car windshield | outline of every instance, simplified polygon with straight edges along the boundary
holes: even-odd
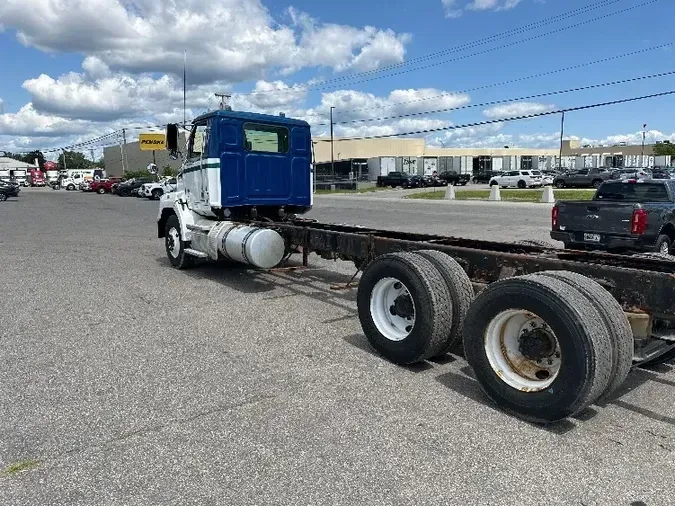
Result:
[[[630,202],[638,203],[643,202],[669,202],[670,200],[665,184],[661,183],[627,182],[621,182],[617,183],[605,183],[599,188],[596,196],[596,200],[604,200]]]

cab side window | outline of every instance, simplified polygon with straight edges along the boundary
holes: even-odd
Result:
[[[198,124],[194,126],[190,136],[188,151],[188,159],[198,159],[207,156],[207,126],[204,122],[203,124]]]

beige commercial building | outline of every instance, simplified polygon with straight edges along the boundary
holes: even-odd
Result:
[[[670,157],[653,157],[653,145],[637,145],[581,146],[578,141],[570,140],[563,141],[561,161],[559,147],[539,149],[500,146],[492,148],[442,148],[427,146],[423,138],[348,139],[334,138],[332,144],[332,158],[330,137],[314,137],[312,141],[318,181],[333,179],[340,181],[350,180],[371,181],[388,172],[397,170],[414,174],[431,174],[435,172],[455,171],[462,173],[472,173],[493,170],[537,169],[599,167],[648,167],[657,165],[671,165]],[[140,151],[138,142],[131,142],[122,147],[116,146],[104,149],[104,155],[107,173],[112,176],[121,176],[124,171],[145,169],[153,160],[153,151]],[[166,150],[159,150],[154,153],[154,160],[160,170],[167,165],[179,169],[181,160],[171,160]],[[181,133],[180,146],[185,146],[185,135]]]

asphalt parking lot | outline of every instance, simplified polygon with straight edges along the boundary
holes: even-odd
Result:
[[[351,266],[311,258],[310,270],[263,273],[240,268],[200,267],[188,272],[170,269],[161,240],[156,239],[156,201],[27,188],[18,199],[0,203],[0,414],[0,505],[356,505],[671,505],[675,472],[675,366],[633,372],[616,400],[585,411],[579,418],[542,428],[508,416],[489,404],[460,356],[412,368],[394,366],[373,353],[361,333],[355,306],[355,291],[331,291],[330,284],[349,280]],[[521,206],[513,203],[407,202],[331,196],[317,198],[311,215],[322,220],[412,230],[495,239],[546,238],[550,209],[544,205]],[[520,219],[514,231],[504,226]]]

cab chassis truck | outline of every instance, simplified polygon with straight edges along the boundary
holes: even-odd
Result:
[[[309,254],[353,262],[358,272],[357,309],[362,329],[371,346],[387,360],[407,366],[449,353],[464,355],[483,391],[504,411],[533,423],[552,423],[576,415],[590,405],[609,402],[635,366],[665,362],[675,356],[675,262],[659,256],[640,258],[606,253],[565,250],[530,241],[519,243],[492,242],[324,223],[300,217],[313,207],[311,129],[306,122],[279,116],[233,111],[227,107],[195,118],[188,136],[185,157],[178,149],[178,125],[167,125],[166,144],[172,158],[183,158],[176,191],[162,195],[157,218],[158,238],[164,239],[167,256],[173,268],[186,269],[202,262],[238,262],[263,271],[279,267],[293,254],[302,254],[302,264],[307,267]]]

